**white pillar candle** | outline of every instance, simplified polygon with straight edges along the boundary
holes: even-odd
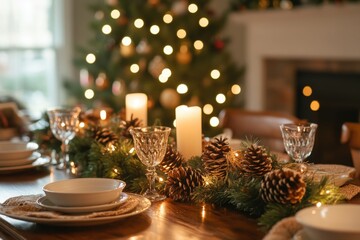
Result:
[[[147,126],[147,95],[142,93],[133,93],[131,94],[127,94],[125,99],[126,111],[126,120],[130,120],[131,119],[131,115],[133,115],[133,118],[137,118],[141,121],[141,125],[143,126]]]
[[[188,160],[192,157],[197,156],[201,156],[202,150],[202,141],[201,108],[196,106],[194,107],[188,107],[184,105],[176,107],[176,131],[177,149],[184,158]]]

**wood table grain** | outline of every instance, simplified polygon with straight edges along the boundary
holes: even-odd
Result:
[[[102,225],[82,227],[64,227],[44,225],[2,217],[7,221],[13,225],[26,239],[33,240],[49,240],[53,239],[58,240],[70,239],[83,240],[127,239],[136,240],[141,239],[170,240],[174,239],[178,240],[217,239],[231,239],[254,240],[264,238],[264,233],[259,230],[256,220],[247,217],[238,212],[224,208],[220,208],[205,204],[199,205],[175,202],[169,199],[164,201],[153,203],[149,209],[143,213],[108,224]],[[58,180],[69,178],[70,175],[63,170],[57,170],[53,167],[40,169],[3,175],[0,175],[0,202],[4,202],[7,198],[23,195],[43,193],[41,188],[46,184]],[[13,239],[0,231],[0,239]]]

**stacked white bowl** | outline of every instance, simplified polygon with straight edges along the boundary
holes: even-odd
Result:
[[[41,156],[37,151],[39,147],[37,143],[33,142],[18,142],[4,141],[0,141],[0,169],[6,169],[10,167],[30,165],[35,161]]]

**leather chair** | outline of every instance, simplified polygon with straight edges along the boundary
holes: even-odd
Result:
[[[291,123],[295,123],[302,122],[294,116],[278,112],[268,111],[253,111],[235,108],[229,108],[221,111],[219,115],[220,125],[223,129],[229,128],[232,132],[232,138],[239,139],[256,139],[260,141],[259,145],[260,144],[266,147],[271,151],[281,153],[285,152],[283,141],[280,129],[280,124]]]
[[[360,123],[350,122],[344,122],[342,126],[341,139],[341,143],[350,145],[349,146],[353,163],[354,166],[356,170],[356,177],[359,178],[360,176]]]

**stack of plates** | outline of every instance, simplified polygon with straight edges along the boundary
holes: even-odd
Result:
[[[37,166],[42,165],[48,160],[41,158],[41,154],[37,152],[39,145],[33,142],[20,142],[0,141],[0,173],[5,173],[22,170],[32,168]]]

